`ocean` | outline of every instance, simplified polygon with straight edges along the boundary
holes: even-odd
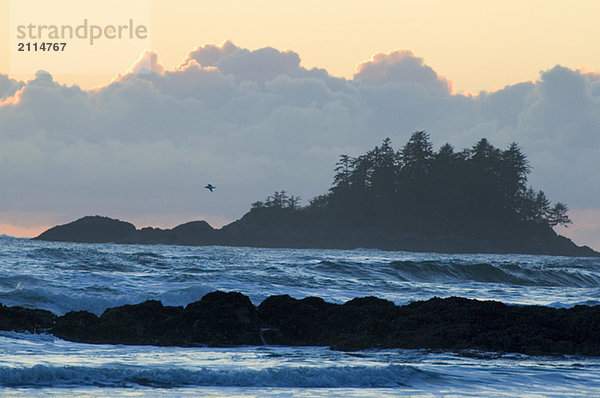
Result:
[[[238,247],[195,247],[154,245],[80,244],[36,241],[4,237],[0,239],[0,303],[44,309],[60,314],[79,309],[101,314],[106,308],[156,299],[167,305],[186,305],[215,290],[238,291],[250,297],[256,306],[269,295],[286,294],[296,298],[317,296],[339,304],[355,297],[376,296],[401,304],[437,297],[457,296],[516,304],[532,304],[565,308],[579,304],[600,305],[600,258],[576,258],[526,255],[454,254],[391,252],[376,250],[271,249]],[[205,395],[221,397],[322,396],[333,397],[442,396],[598,396],[600,389],[600,357],[564,356],[530,356],[514,353],[393,349],[350,352],[332,351],[326,347],[248,346],[223,348],[98,345],[67,342],[50,335],[0,331],[0,396],[192,396]]]

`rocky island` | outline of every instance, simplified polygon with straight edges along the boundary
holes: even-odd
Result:
[[[472,147],[458,152],[448,143],[435,152],[426,132],[415,132],[402,150],[394,151],[388,138],[379,146],[358,157],[341,156],[335,171],[334,183],[328,193],[311,199],[309,206],[299,207],[299,198],[284,192],[276,192],[265,200],[253,203],[251,210],[240,219],[216,230],[204,221],[192,221],[171,229],[147,228],[137,229],[133,224],[100,216],[88,216],[67,224],[51,228],[36,238],[40,240],[97,243],[207,245],[303,248],[331,248],[348,249],[360,247],[388,250],[459,253],[510,253],[579,256],[600,256],[597,252],[586,246],[580,247],[554,231],[553,227],[570,223],[567,206],[559,202],[552,205],[544,193],[527,186],[527,176],[530,171],[529,163],[515,142],[504,150],[493,147],[484,137]]]

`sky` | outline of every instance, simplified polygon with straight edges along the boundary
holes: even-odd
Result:
[[[334,164],[340,154],[358,155],[389,137],[398,149],[415,130],[428,130],[436,148],[448,141],[458,148],[468,147],[484,136],[499,148],[518,141],[532,164],[531,184],[555,201],[567,202],[574,225],[560,231],[580,243],[600,249],[600,173],[596,172],[600,155],[600,54],[597,50],[599,1],[374,1],[370,2],[348,1],[151,1],[150,49],[117,59],[83,57],[75,63],[114,61],[114,71],[99,73],[88,67],[74,74],[51,68],[45,73],[14,73],[9,55],[13,45],[8,19],[13,3],[0,0],[0,233],[31,237],[49,226],[68,222],[87,214],[100,214],[132,221],[139,226],[171,226],[193,219],[205,219],[217,227],[242,216],[251,203],[281,189],[308,199],[327,190],[331,183]],[[201,187],[209,182],[218,187],[212,195]]]

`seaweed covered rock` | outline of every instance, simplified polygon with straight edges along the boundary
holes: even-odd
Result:
[[[330,312],[337,305],[329,303],[318,297],[309,297],[299,300],[293,298],[288,295],[269,296],[258,306],[258,314],[264,327],[263,335],[266,342],[270,344],[303,345],[330,345],[331,339],[329,335],[331,331],[327,329]]]
[[[9,307],[0,304],[0,330],[9,331],[23,332],[38,333],[46,331],[53,327],[57,317],[49,311],[36,309],[31,309],[19,306]]]
[[[342,305],[325,303],[316,298],[297,300],[287,296],[273,296],[264,301],[258,309],[261,320],[269,332],[264,335],[268,343],[294,345],[323,345],[342,350],[353,350],[369,348],[422,348],[455,350],[472,349],[524,353],[533,355],[552,354],[569,354],[600,355],[600,336],[596,332],[600,326],[600,306],[580,306],[570,309],[556,309],[539,306],[513,306],[494,301],[481,301],[455,297],[443,299],[435,298],[402,306],[395,306],[392,302],[372,297],[354,299]]]
[[[217,291],[206,295],[199,301],[188,305],[185,309],[181,307],[163,306],[161,302],[152,300],[134,305],[127,305],[107,309],[100,317],[85,311],[71,312],[59,317],[53,332],[56,336],[73,341],[95,343],[147,345],[169,346],[174,345],[184,346],[197,345],[225,345],[260,344],[258,321],[255,308],[247,297],[239,293],[225,293]]]
[[[237,292],[228,293],[216,291],[185,307],[169,307],[157,301],[148,301],[134,305],[126,305],[108,309],[100,316],[84,311],[71,312],[59,317],[47,311],[27,309],[20,307],[0,307],[0,330],[28,331],[35,333],[50,331],[58,337],[72,341],[92,343],[168,345],[185,346],[207,345],[216,346],[272,344],[326,346],[341,350],[354,350],[370,348],[420,348],[450,350],[475,350],[524,353],[534,355],[574,354],[600,356],[600,306],[577,306],[566,309],[557,309],[548,307],[507,305],[496,301],[482,301],[456,297],[432,299],[399,306],[389,301],[373,297],[356,298],[343,304],[328,303],[317,297],[295,299],[287,295],[270,296],[256,308],[247,296]]]
[[[216,291],[206,295],[199,301],[187,305],[184,312],[177,319],[178,327],[190,334],[190,342],[212,345],[261,345],[258,317],[256,309],[248,297],[238,292],[225,293],[220,291]]]
[[[53,331],[56,336],[68,340],[81,342],[114,344],[151,345],[180,345],[183,341],[174,336],[172,330],[168,327],[173,318],[183,311],[183,307],[172,307],[164,306],[158,301],[148,301],[135,305],[126,305],[107,309],[100,317],[85,311],[70,312],[59,318]]]

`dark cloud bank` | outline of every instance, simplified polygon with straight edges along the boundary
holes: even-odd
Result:
[[[566,202],[576,214],[599,215],[600,201],[600,76],[557,66],[542,72],[537,82],[519,83],[494,92],[483,92],[474,97],[453,93],[452,84],[408,50],[377,55],[359,66],[353,80],[332,77],[323,69],[304,69],[298,54],[269,48],[249,52],[228,42],[220,46],[207,45],[191,51],[179,68],[165,71],[154,53],[146,53],[129,71],[104,88],[89,91],[57,84],[50,75],[40,72],[31,82],[16,82],[0,74],[0,216],[3,222],[16,225],[64,222],[86,214],[102,214],[151,223],[174,224],[181,221],[202,218],[219,223],[242,216],[250,204],[281,188],[307,199],[328,189],[338,154],[358,155],[389,136],[397,148],[404,144],[413,131],[427,130],[438,147],[448,141],[459,148],[473,145],[480,137],[487,137],[495,146],[504,147],[513,141],[519,142],[534,168],[529,183],[545,191],[552,200]],[[600,229],[588,223],[587,228],[588,244],[600,242]],[[212,195],[201,188],[209,181],[218,187]]]

